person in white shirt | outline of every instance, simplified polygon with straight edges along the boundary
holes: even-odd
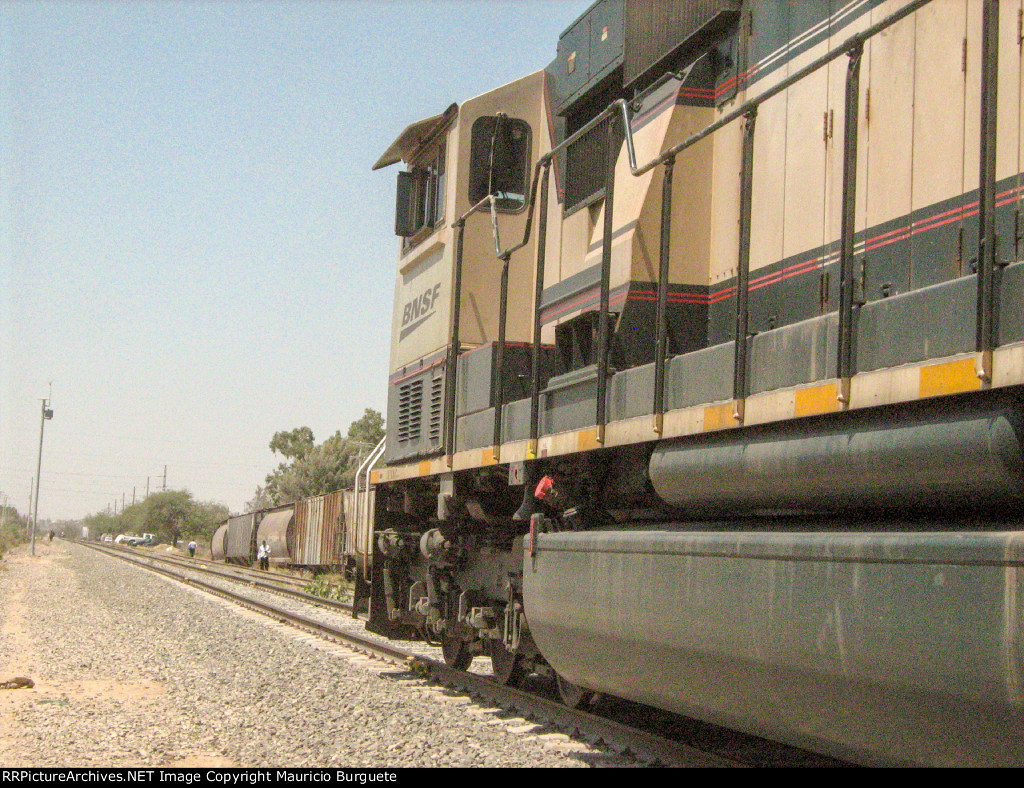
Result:
[[[265,570],[269,569],[269,560],[271,551],[265,540],[264,540],[257,550],[257,557],[259,561],[260,569]]]
[[[187,547],[190,557],[194,557],[197,547],[197,543],[193,540],[188,543]]]

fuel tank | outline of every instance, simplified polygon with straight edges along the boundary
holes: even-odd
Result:
[[[654,448],[648,473],[655,491],[667,503],[697,516],[712,517],[794,511],[816,512],[877,511],[917,512],[963,510],[1019,510],[1024,502],[1024,462],[1022,458],[1020,418],[1012,409],[1001,409],[979,414],[934,416],[926,420],[903,417],[902,421],[853,419],[844,424],[790,425],[747,438],[743,433],[729,432],[695,442],[666,441]]]
[[[524,604],[532,636],[552,667],[574,684],[867,764],[1024,765],[1024,535],[1011,524],[991,524],[989,532],[940,531],[836,533],[835,524],[804,523],[808,532],[728,531],[728,524],[710,523],[698,530],[559,532],[539,535],[524,564]]]

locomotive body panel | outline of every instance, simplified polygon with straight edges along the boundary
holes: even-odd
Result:
[[[444,278],[463,273],[462,310],[448,309],[448,334],[411,364],[393,364],[392,383],[422,378],[434,438],[390,453],[371,477],[376,493],[369,628],[395,636],[423,632],[441,641],[451,665],[487,653],[505,679],[534,668],[591,691],[607,692],[872,763],[1021,764],[1024,606],[1019,520],[1023,516],[1024,264],[1021,259],[1022,111],[1018,0],[828,0],[727,2],[670,46],[661,38],[637,50],[637,25],[655,13],[640,0],[622,0],[624,61],[606,60],[597,81],[567,80],[566,38],[547,82],[536,75],[462,105],[452,128],[447,222],[464,226],[462,259],[446,234]],[[517,214],[497,214],[498,240],[487,216],[469,215],[474,117],[530,117],[534,186]],[[618,19],[604,0],[575,22],[574,36],[603,14]],[[389,408],[389,441],[409,428],[409,414]],[[981,253],[984,224],[995,229],[995,261]],[[998,37],[983,36],[983,12],[999,14]],[[995,151],[994,174],[982,177],[984,144]],[[994,109],[997,133],[983,134],[981,116]],[[982,94],[998,67],[995,107]],[[501,261],[509,261],[508,290],[501,291]],[[505,182],[492,154],[488,177]],[[987,191],[995,195],[993,212],[978,204]]]

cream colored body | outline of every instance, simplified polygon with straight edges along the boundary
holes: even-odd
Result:
[[[861,232],[978,188],[981,3],[977,0],[937,0],[868,41],[862,61],[856,223]],[[756,120],[750,265],[752,281],[764,269],[798,253],[838,244],[840,225],[846,61],[845,56],[762,104]],[[929,369],[948,369],[940,359],[857,375],[850,381],[831,379],[751,397],[668,412],[659,432],[650,416],[609,424],[603,444],[590,429],[543,437],[535,448],[523,442],[459,453],[451,466],[442,458],[409,463],[377,472],[378,482],[524,459],[788,419],[846,409],[896,403],[988,387],[1024,385],[1019,347],[1007,346],[990,358],[978,354],[955,359],[957,373],[922,386]],[[393,375],[440,356],[449,336],[454,235],[450,220],[467,210],[468,135],[474,118],[499,112],[528,120],[534,133],[530,168],[551,146],[542,72],[537,73],[465,103],[448,135],[449,171],[446,224],[399,261],[391,370]],[[673,203],[670,283],[715,289],[737,276],[742,122],[737,120],[678,156]],[[890,0],[847,24],[846,16],[859,2],[846,3],[834,13],[833,35],[714,109],[673,103],[635,132],[636,157],[641,164],[721,117],[905,4],[903,0]],[[617,160],[610,287],[657,280],[662,167],[634,178],[624,146]],[[474,347],[497,339],[499,268],[489,216],[481,213],[467,219],[460,341]],[[1022,0],[1002,0],[1000,22],[997,180],[1020,176],[1024,154],[1021,45],[1018,33]],[[604,220],[603,201],[563,217],[552,178],[544,285],[549,288],[600,263]],[[510,271],[507,340],[531,342],[537,231],[536,220],[529,244],[513,256]],[[401,305],[425,286],[441,283],[440,305],[431,327],[411,340],[398,341]],[[503,248],[522,239],[526,212],[497,218]],[[564,310],[542,328],[541,342],[553,343],[555,325],[579,314],[586,307]],[[950,262],[949,279],[967,273]]]

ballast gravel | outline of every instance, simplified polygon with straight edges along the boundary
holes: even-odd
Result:
[[[573,767],[617,764],[616,756],[433,686],[395,667],[361,657],[85,547],[60,540],[37,544],[34,558],[23,546],[0,559],[0,682],[19,675],[33,679],[32,689],[0,690],[0,766],[5,767]]]

